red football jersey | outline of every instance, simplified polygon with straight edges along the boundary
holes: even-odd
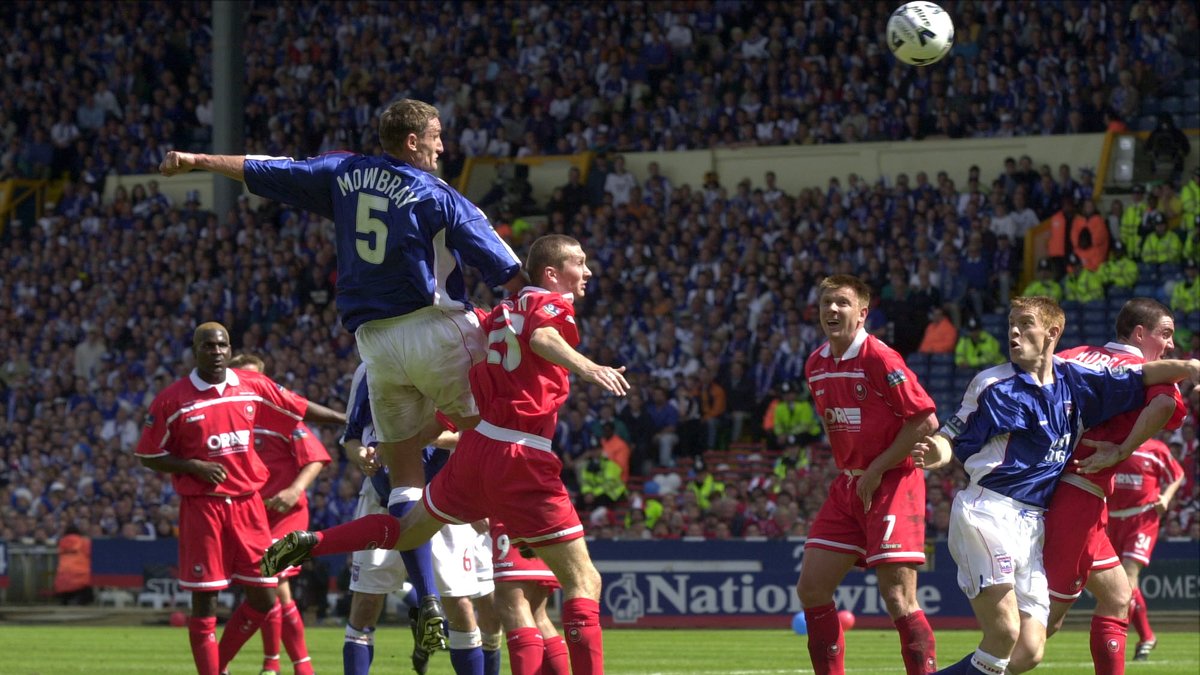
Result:
[[[285,389],[265,376],[254,372],[228,369],[224,385],[212,385],[201,380],[195,371],[169,386],[157,395],[151,404],[136,452],[138,456],[157,457],[169,454],[184,459],[196,459],[221,463],[228,477],[221,484],[212,484],[190,474],[171,474],[175,489],[181,495],[221,494],[240,495],[258,491],[268,479],[267,469],[254,449],[254,427],[277,423],[278,418],[290,420],[291,428],[300,422],[308,407],[307,399]]]
[[[1057,357],[1086,365],[1107,368],[1145,363],[1141,351],[1135,347],[1115,342],[1110,342],[1102,347],[1081,346],[1060,352]],[[1139,409],[1120,414],[1085,432],[1081,439],[1104,441],[1120,444],[1125,440],[1141,413]],[[1147,403],[1158,395],[1173,395],[1176,402],[1176,410],[1166,425],[1166,429],[1177,429],[1182,423],[1187,414],[1187,409],[1175,385],[1156,385],[1147,388],[1145,399]],[[1097,472],[1080,475],[1110,494],[1112,490],[1113,477],[1117,471],[1118,465]],[[1072,452],[1075,459],[1083,459],[1093,454],[1096,449],[1080,441]],[[1066,470],[1073,473],[1079,473],[1074,465],[1069,463]]]
[[[287,419],[281,416],[278,421],[268,425],[256,424],[254,431],[254,441],[255,449],[268,471],[269,477],[259,492],[265,498],[272,497],[290,486],[304,466],[314,462],[329,463],[331,458],[325,447],[304,423],[292,424],[290,428],[286,425]],[[307,496],[302,493],[296,507],[306,504]]]
[[[569,393],[568,370],[536,355],[530,345],[530,337],[539,327],[550,326],[557,330],[571,347],[577,346],[580,340],[571,297],[527,286],[515,296],[506,299],[490,312],[482,325],[488,341],[487,358],[473,366],[470,372],[472,392],[479,407],[482,419],[498,427],[535,434],[547,439],[552,438],[557,420],[557,412]]]
[[[833,358],[828,341],[811,354],[806,363],[805,372],[817,412],[821,414],[838,469],[863,470],[891,444],[905,422],[910,418],[926,416],[936,411],[936,405],[896,351],[861,329],[841,359]],[[914,468],[913,460],[909,456],[900,466]]]
[[[1159,498],[1162,489],[1182,476],[1184,470],[1171,454],[1167,445],[1157,439],[1150,439],[1129,457],[1117,465],[1112,489],[1108,495],[1108,508],[1110,512],[1138,507],[1155,502]]]

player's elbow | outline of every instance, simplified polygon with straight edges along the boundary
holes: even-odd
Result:
[[[1154,418],[1162,420],[1160,426],[1168,421],[1176,408],[1176,400],[1174,396],[1167,394],[1161,394],[1154,397],[1146,407],[1146,414],[1154,416]]]
[[[545,359],[552,354],[558,337],[558,333],[555,329],[545,326],[535,330],[529,339],[529,343],[532,350],[538,355]]]
[[[919,424],[916,430],[920,435],[922,437],[930,436],[936,432],[938,428],[938,421],[935,413],[929,413],[925,418],[919,421]]]

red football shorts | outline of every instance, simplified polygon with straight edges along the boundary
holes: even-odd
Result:
[[[561,479],[562,463],[553,452],[488,438],[472,429],[464,433],[446,465],[426,488],[423,499],[427,510],[440,521],[453,524],[468,523],[487,517],[497,518],[505,524],[512,544],[535,547],[564,542],[584,536],[583,527]]]
[[[1080,595],[1092,571],[1109,569],[1120,565],[1120,560],[1107,536],[1105,527],[1108,519],[1104,500],[1070,483],[1059,482],[1045,515],[1045,535],[1043,549],[1043,562],[1051,600],[1057,602],[1074,602]]]
[[[544,561],[539,558],[526,558],[510,540],[506,526],[494,517],[490,522],[490,535],[493,541],[492,551],[493,563],[493,578],[495,582],[535,582],[551,590],[561,587],[556,578]]]
[[[262,555],[272,542],[264,506],[258,494],[236,497],[183,496],[180,508],[179,575],[181,589],[195,591],[215,591],[227,588],[232,581],[249,586],[274,587],[278,583],[276,577],[262,577],[259,568]]]
[[[1152,508],[1143,513],[1125,518],[1109,517],[1107,532],[1113,546],[1122,558],[1130,558],[1148,566],[1158,537],[1160,520],[1156,510]]]
[[[269,526],[272,542],[276,541],[292,531],[309,529],[310,519],[306,500],[289,511],[284,513],[270,510],[265,510]],[[291,566],[277,573],[277,579],[284,579],[296,576],[301,572],[299,566]]]
[[[805,547],[855,555],[857,566],[871,568],[881,564],[924,563],[925,499],[925,484],[921,470],[898,468],[885,472],[873,496],[870,511],[864,513],[863,504],[856,492],[858,477],[843,474],[836,477],[830,487],[828,497],[810,526]]]

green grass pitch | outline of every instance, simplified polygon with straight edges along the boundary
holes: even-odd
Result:
[[[106,627],[47,625],[0,626],[0,671],[6,675],[117,674],[194,674],[185,629],[153,626]],[[612,630],[605,633],[606,671],[614,675],[694,674],[759,675],[810,672],[804,639],[787,630]],[[853,673],[904,673],[895,632],[856,629],[847,634],[847,671]],[[1128,663],[1128,674],[1200,673],[1200,639],[1192,633],[1163,632],[1149,662]],[[1049,640],[1045,662],[1036,671],[1059,675],[1092,673],[1086,632],[1072,629]],[[411,673],[408,658],[412,643],[407,627],[387,625],[377,637],[374,672],[385,674]],[[323,627],[308,630],[309,642],[317,674],[341,673],[342,629]],[[980,635],[973,631],[938,631],[939,666],[949,665],[973,649]],[[258,675],[262,642],[255,635],[232,666],[231,675]],[[438,653],[431,662],[430,675],[451,675],[448,656]],[[501,673],[509,673],[506,661]]]

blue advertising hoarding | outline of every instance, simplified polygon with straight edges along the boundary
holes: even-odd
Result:
[[[792,616],[801,609],[794,590],[803,556],[803,540],[777,541],[593,541],[588,544],[604,582],[600,609],[607,625],[637,627],[789,627]],[[1196,612],[1200,606],[1200,543],[1159,541],[1152,565],[1142,572],[1140,584],[1149,603],[1156,609]],[[974,627],[971,606],[957,584],[957,569],[944,543],[931,544],[927,553],[930,563],[919,572],[917,599],[933,625],[940,628]],[[852,570],[834,594],[838,608],[852,611],[863,627],[884,627],[892,625],[879,592],[877,576],[868,570]],[[1074,611],[1090,611],[1095,603],[1086,591]]]
[[[800,606],[794,591],[803,557],[803,540],[755,541],[603,541],[588,541],[591,552],[604,581],[600,608],[605,625],[620,627],[787,627]],[[1140,586],[1153,609],[1197,612],[1200,607],[1200,541],[1159,541],[1151,565],[1142,572]],[[142,587],[146,574],[172,573],[178,552],[175,539],[144,542],[103,538],[93,542],[93,576],[96,586]],[[929,564],[919,573],[917,599],[935,627],[974,626],[969,604],[957,585],[955,566],[943,543],[928,546]],[[860,570],[849,573],[834,597],[839,608],[853,611],[864,628],[891,625],[879,593],[877,575]],[[0,541],[0,589],[6,585],[10,545]],[[345,565],[346,556],[323,557],[334,579]],[[1075,611],[1089,611],[1094,603],[1085,591]]]

